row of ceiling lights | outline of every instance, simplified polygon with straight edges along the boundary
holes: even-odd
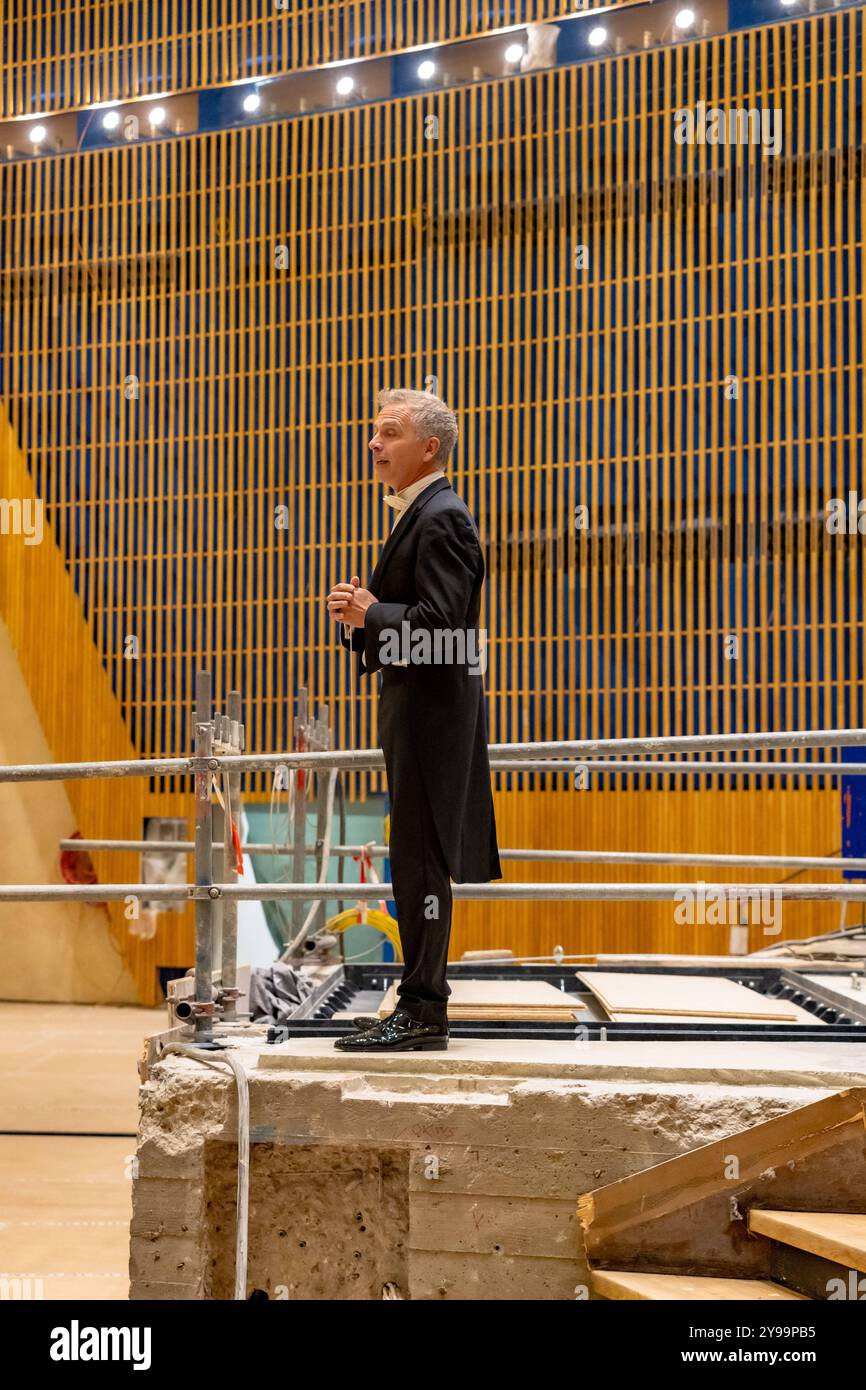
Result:
[[[674,27],[682,33],[693,29],[695,22],[695,12],[689,8],[683,8],[674,16]],[[588,45],[599,50],[608,42],[608,31],[600,25],[591,29],[587,37]],[[512,66],[519,64],[526,52],[522,44],[516,42],[509,45],[504,52],[505,61]],[[349,97],[355,88],[355,79],[347,74],[338,78],[335,85],[336,95],[343,97]],[[148,123],[154,131],[158,131],[166,122],[167,114],[163,106],[155,106],[148,114]],[[437,64],[428,58],[418,63],[417,77],[423,81],[430,81],[438,71]],[[120,125],[120,114],[115,108],[109,108],[103,115],[102,126],[109,133],[115,131]],[[261,106],[261,97],[257,91],[250,91],[244,97],[242,103],[243,111],[253,115]],[[47,128],[42,124],[38,124],[29,131],[29,138],[35,147],[44,143],[48,136]],[[798,0],[780,0],[780,5],[787,6],[796,4]]]

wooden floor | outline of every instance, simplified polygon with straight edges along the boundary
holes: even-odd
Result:
[[[131,1173],[137,1123],[138,1058],[144,1036],[165,1026],[165,1010],[0,1002],[0,1279],[30,1279],[31,1295],[51,1299],[127,1299]]]

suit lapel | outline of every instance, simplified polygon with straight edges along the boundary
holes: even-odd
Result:
[[[447,487],[452,487],[448,477],[439,479],[423,490],[413,501],[403,514],[399,523],[390,534],[381,552],[376,567],[367,587],[371,592],[375,594],[391,557],[397,547],[410,532],[416,518],[429,500],[437,493]]]

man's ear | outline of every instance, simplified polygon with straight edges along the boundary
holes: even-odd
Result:
[[[437,437],[433,436],[426,441],[425,450],[425,456],[427,461],[432,462],[435,458],[439,451],[440,445],[440,441]],[[431,452],[430,445],[435,445]]]

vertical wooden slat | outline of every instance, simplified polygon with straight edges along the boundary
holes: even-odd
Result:
[[[828,494],[858,485],[861,273],[853,181],[757,204],[755,190],[730,203],[620,217],[599,208],[567,223],[567,247],[529,232],[540,200],[723,168],[755,171],[754,151],[687,149],[671,159],[672,112],[706,90],[724,107],[753,100],[781,106],[801,148],[854,145],[862,13],[854,10],[685,45],[329,114],[2,167],[6,244],[18,266],[78,272],[179,254],[176,293],[141,282],[134,297],[87,288],[83,305],[37,296],[3,324],[3,380],[16,433],[3,456],[43,480],[55,548],[79,602],[82,631],[100,659],[81,675],[81,706],[69,700],[69,656],[63,644],[32,646],[28,666],[58,758],[77,745],[82,708],[105,708],[106,688],[138,752],[187,747],[186,695],[197,662],[211,661],[223,686],[236,669],[255,747],[274,746],[302,677],[317,698],[340,696],[342,741],[349,742],[350,675],[319,604],[323,587],[355,566],[369,571],[384,532],[381,499],[369,482],[366,445],[373,385],[436,374],[461,415],[455,482],[477,515],[491,556],[484,612],[493,643],[489,684],[493,739],[832,722],[862,718],[862,552],[843,540],[785,558],[669,553],[617,570],[609,549],[638,527],[676,540],[719,522],[748,543],[748,521],[820,517]],[[838,791],[743,787],[705,778],[699,794],[660,777],[636,792],[597,779],[590,794],[514,776],[497,792],[501,842],[831,850],[838,845]],[[66,98],[116,83],[131,41],[152,70],[158,53],[180,84],[224,78],[247,54],[248,12],[242,5],[219,36],[197,6],[176,34],[153,41],[112,8],[81,4],[60,14],[70,56],[59,77]],[[636,917],[632,910],[465,907],[455,948],[501,940],[527,951],[565,946],[685,946],[666,905]],[[423,203],[442,216],[515,206],[520,219],[497,236],[425,246],[410,230]],[[116,812],[135,835],[145,813],[184,811],[180,790],[147,794],[84,788],[78,813],[87,834]],[[572,556],[573,505],[588,501],[596,539],[604,531],[609,555],[581,577],[548,561],[547,533]],[[156,961],[188,950],[188,929],[173,921],[152,946],[120,936],[147,995]],[[5,99],[14,103],[43,69],[35,6],[21,29],[24,77]],[[4,612],[24,641],[24,571],[11,565]],[[375,741],[375,697],[369,688],[360,702],[357,743]],[[92,23],[111,60],[79,77]],[[330,52],[331,30],[298,20],[298,38]],[[119,384],[129,372],[143,377],[140,402],[121,402]],[[119,644],[125,631],[140,635],[142,661],[124,662]],[[171,642],[169,609],[191,622],[189,643]],[[791,934],[836,914],[789,911]],[[476,23],[454,4],[434,17],[448,27]],[[740,633],[741,663],[723,661],[724,633]],[[343,33],[360,33],[373,10],[358,3]],[[274,533],[273,507],[290,503],[289,533]],[[590,245],[589,270],[572,268],[574,241]],[[425,112],[441,115],[440,139],[423,140]],[[723,400],[723,377],[741,376],[740,402]],[[290,270],[273,270],[276,242],[291,247]],[[182,46],[201,34],[204,57],[199,70]],[[51,607],[48,578],[27,599]],[[389,8],[375,42],[398,33]]]

